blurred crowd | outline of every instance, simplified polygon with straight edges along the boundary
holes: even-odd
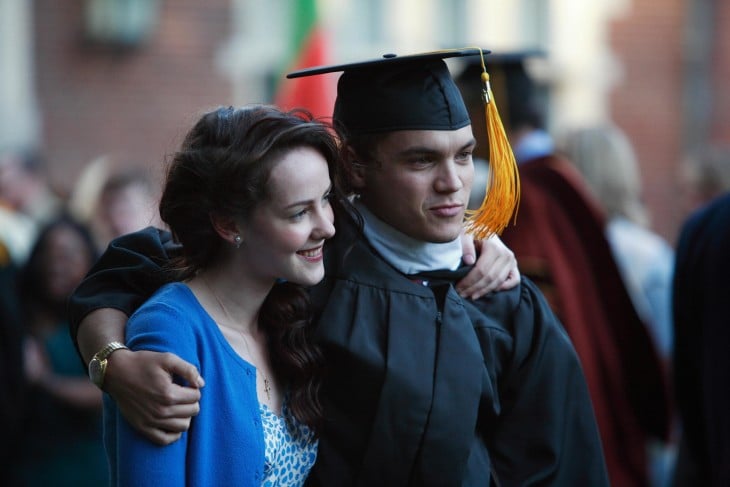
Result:
[[[101,439],[101,391],[90,382],[69,334],[66,312],[66,300],[113,237],[158,223],[154,182],[142,170],[116,168],[104,158],[89,165],[88,171],[70,196],[54,190],[48,178],[44,161],[34,152],[5,150],[0,155],[0,324],[0,358],[0,419],[2,423],[0,450],[1,478],[4,485],[103,485],[108,483],[107,463]]]

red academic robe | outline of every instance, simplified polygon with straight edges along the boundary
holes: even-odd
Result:
[[[632,305],[604,234],[605,216],[589,194],[578,172],[566,161],[553,155],[520,164],[521,198],[516,225],[507,228],[500,238],[516,253],[521,272],[534,280],[543,291],[573,341],[585,372],[601,436],[611,484],[619,487],[648,485],[646,448],[649,437],[665,438],[669,428],[669,397],[665,372],[647,331]]]

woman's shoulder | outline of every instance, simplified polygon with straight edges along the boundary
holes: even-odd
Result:
[[[130,318],[130,324],[140,320],[161,319],[169,320],[171,318],[176,318],[182,321],[197,321],[189,319],[196,316],[200,316],[205,312],[190,289],[186,284],[179,282],[173,282],[162,286],[149,298],[140,306]]]
[[[197,304],[197,300],[188,286],[181,282],[172,282],[162,286],[149,298],[143,304],[140,309],[163,305],[173,308],[179,308],[183,309],[190,308],[193,304]]]
[[[190,362],[196,357],[201,343],[215,344],[220,342],[211,332],[215,329],[215,325],[205,311],[200,305],[191,290],[183,283],[171,283],[162,287],[139,308],[128,320],[125,333],[128,346],[133,349],[173,352]]]

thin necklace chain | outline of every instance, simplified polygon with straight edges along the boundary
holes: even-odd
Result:
[[[231,323],[235,323],[231,316],[207,280],[208,279],[203,278],[206,285],[229,322]],[[260,371],[264,382],[264,391],[269,401],[271,400],[270,394],[271,390],[270,383],[268,378],[260,367],[256,367],[257,371]],[[226,327],[239,331],[244,342],[245,347],[251,361],[255,360],[250,350],[247,338],[243,330],[239,330],[230,326]]]

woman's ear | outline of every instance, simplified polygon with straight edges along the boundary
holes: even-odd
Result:
[[[233,217],[227,216],[221,216],[212,212],[209,216],[212,227],[221,238],[235,246],[239,246],[243,237],[239,226]]]

